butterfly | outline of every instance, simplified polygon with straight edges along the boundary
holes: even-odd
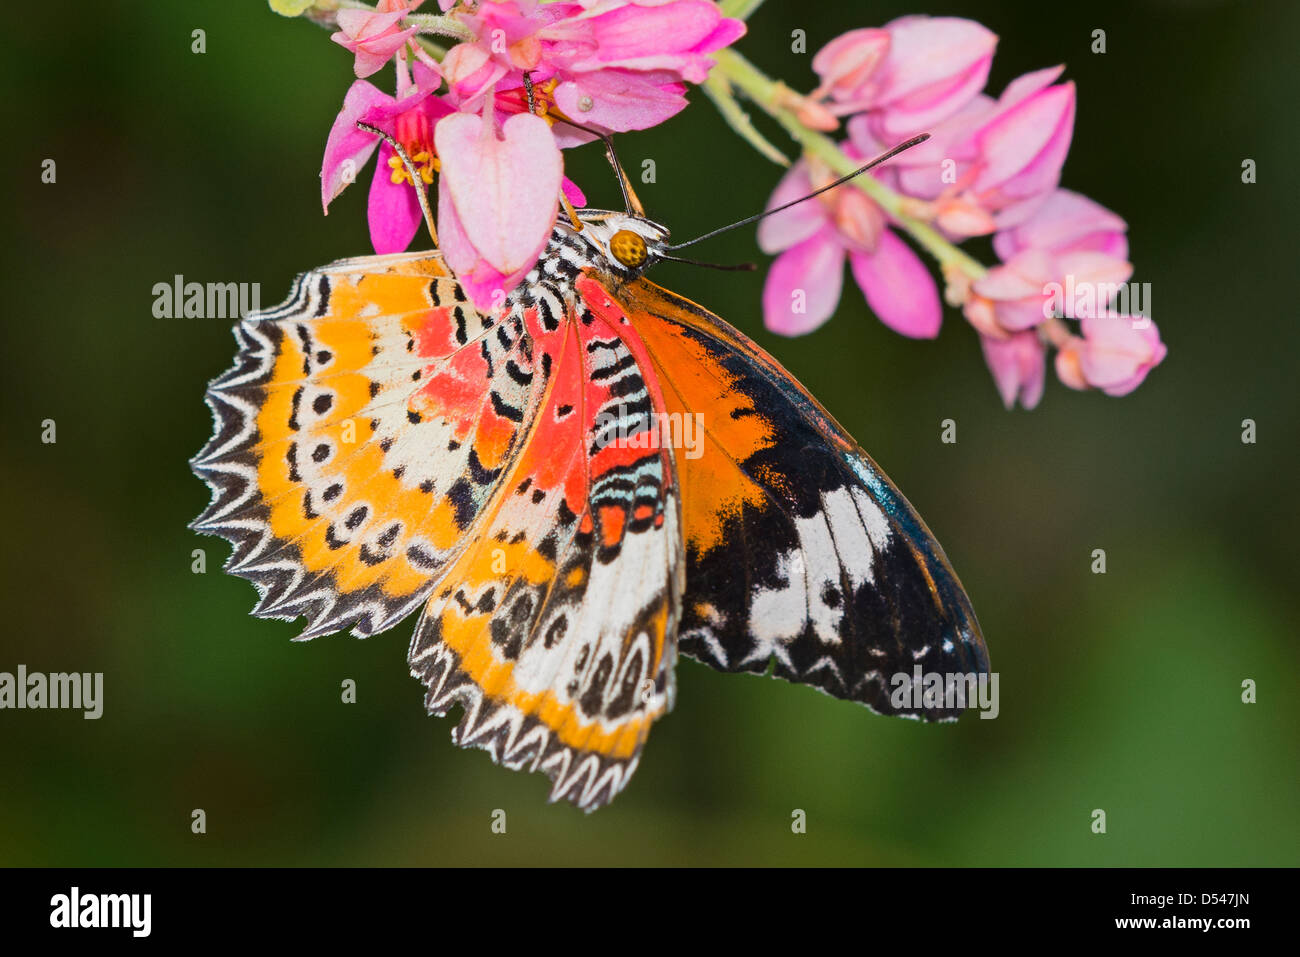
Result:
[[[910,504],[856,442],[778,362],[721,318],[645,278],[646,269],[673,254],[666,229],[646,217],[610,147],[628,211],[581,209],[560,218],[538,263],[493,310],[476,310],[437,250],[345,259],[299,275],[286,302],[238,322],[236,362],[206,389],[215,433],[190,464],[211,489],[211,502],[190,527],[233,544],[226,570],[258,588],[257,617],[307,620],[300,640],[347,630],[360,638],[386,631],[418,611],[407,659],[431,715],[462,707],[453,742],[486,750],[503,766],[546,773],[552,798],[591,811],[613,800],[633,775],[652,724],[673,707],[679,653],[726,672],[775,675],[890,714],[948,721],[962,710],[937,703],[897,702],[890,679],[899,673],[986,674],[988,652],[969,600],[938,543]],[[671,438],[696,425],[690,450]]]

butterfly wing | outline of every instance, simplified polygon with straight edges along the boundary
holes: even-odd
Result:
[[[466,709],[453,740],[486,749],[504,765],[542,770],[553,779],[552,794],[592,811],[619,792],[633,772],[651,723],[671,706],[684,559],[671,451],[650,440],[656,401],[640,374],[647,357],[634,355],[620,332],[568,300],[546,292],[489,316],[472,310],[436,252],[345,260],[301,276],[286,303],[239,323],[236,364],[208,387],[216,433],[191,464],[213,489],[212,501],[192,527],[227,538],[235,547],[226,569],[258,585],[260,617],[307,618],[303,639],[348,628],[360,636],[383,631],[425,602],[410,649],[411,670],[427,685],[426,707],[439,715],[458,702]]]
[[[652,722],[671,707],[677,647],[723,670],[774,672],[893,714],[886,682],[897,671],[986,671],[987,655],[968,601],[938,545],[907,502],[826,412],[766,354],[718,318],[642,279],[623,284],[593,273],[577,279],[577,300],[537,287],[491,317],[472,310],[436,252],[346,260],[302,276],[288,302],[239,324],[237,363],[208,387],[216,434],[191,464],[214,494],[193,527],[233,542],[228,568],[259,588],[258,616],[307,619],[303,639],[348,628],[360,636],[384,630],[426,602],[408,653],[412,672],[426,684],[429,712],[464,706],[454,741],[484,748],[506,766],[544,771],[553,781],[552,795],[591,810],[611,800],[631,777]],[[658,419],[703,417],[701,454],[661,447]],[[925,707],[923,717],[949,717],[946,709]]]
[[[642,362],[620,332],[584,308],[545,295],[522,311],[540,361],[541,399],[522,448],[503,479],[501,492],[477,527],[473,540],[444,574],[422,615],[408,652],[412,673],[427,685],[426,708],[437,715],[460,703],[464,714],[452,737],[457,744],[483,748],[506,767],[544,771],[552,780],[551,800],[567,799],[589,812],[613,799],[633,772],[651,723],[672,705],[675,645],[684,563],[671,451],[659,448],[651,414],[659,401],[641,374]]]
[[[346,260],[305,273],[284,305],[247,318],[234,329],[240,347],[234,367],[210,383],[206,398],[214,417],[214,436],[191,464],[212,489],[212,501],[191,527],[226,538],[235,546],[225,570],[253,581],[261,594],[253,614],[279,619],[308,618],[302,639],[350,628],[360,637],[395,625],[427,597],[437,577],[466,544],[466,536],[518,449],[523,423],[536,401],[529,344],[519,328],[473,311],[436,252]]]
[[[676,453],[688,557],[686,594],[679,635],[680,651],[724,671],[772,673],[869,706],[879,712],[946,720],[961,710],[891,701],[893,676],[903,673],[978,675],[988,670],[987,650],[969,600],[936,540],[913,508],[861,448],[791,376],[754,343],[708,311],[642,278],[610,288],[615,311],[629,315],[645,344],[669,414],[699,415],[700,448]]]

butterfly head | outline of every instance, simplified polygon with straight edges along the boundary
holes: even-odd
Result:
[[[583,228],[574,234],[584,241],[607,262],[612,270],[623,275],[637,275],[665,256],[669,229],[644,217],[620,212],[584,209],[576,211]]]
[[[603,262],[611,272],[626,279],[636,278],[651,266],[662,261],[675,262],[726,270],[752,270],[755,266],[750,263],[733,266],[680,258],[671,252],[675,247],[668,243],[669,229],[637,213],[582,209],[573,213],[582,228],[576,231],[561,219],[557,229],[587,245],[598,262]]]

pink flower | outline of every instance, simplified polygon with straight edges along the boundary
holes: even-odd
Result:
[[[996,386],[1006,408],[1011,409],[1018,399],[1024,409],[1034,409],[1041,399],[1044,390],[1046,357],[1046,349],[1035,331],[1021,331],[1000,340],[986,336],[980,336],[981,345],[986,363],[993,375]]]
[[[881,63],[890,52],[891,38],[888,29],[864,28],[849,31],[833,39],[814,56],[812,66],[823,82],[811,96],[828,95],[840,103],[850,103],[869,100],[869,83],[878,71]]]
[[[685,82],[703,82],[713,61],[709,55],[742,35],[744,24],[722,16],[710,0],[597,0],[581,3],[528,0],[482,0],[475,6],[439,4],[474,35],[451,49],[440,66],[416,48],[412,86],[399,20],[411,7],[402,0],[385,0],[379,11],[340,21],[349,48],[357,47],[359,73],[398,53],[398,98],[389,97],[367,83],[354,84],[332,129],[322,170],[322,198],[326,207],[375,150],[375,137],[355,128],[360,119],[396,137],[417,166],[423,190],[439,172],[438,221],[444,252],[477,308],[491,308],[530,269],[552,233],[561,185],[572,202],[586,201],[564,176],[560,149],[590,140],[593,136],[558,121],[568,117],[603,131],[641,129],[661,122],[685,107]],[[420,210],[404,167],[385,144],[371,189],[369,209],[372,240],[380,253],[404,249],[420,226]],[[525,74],[534,86],[531,101],[525,89]],[[434,96],[445,78],[447,91]]]
[[[1126,225],[1122,218],[1086,197],[1066,190],[1056,190],[1045,199],[1035,214],[1019,226],[997,233],[993,245],[1004,262],[973,283],[965,305],[966,316],[985,334],[997,337],[998,331],[987,326],[989,318],[1002,330],[1019,331],[1033,328],[1053,315],[1076,318],[1105,311],[1115,290],[1129,279],[1133,270],[1127,256]]]
[[[813,67],[823,80],[815,95],[831,95],[837,114],[865,112],[875,138],[893,143],[913,133],[929,130],[958,112],[978,94],[987,79],[998,37],[975,21],[952,17],[907,16],[892,21],[882,29],[853,30],[836,38],[814,56]]]
[[[1001,262],[974,279],[969,268],[952,260],[945,264],[946,293],[980,334],[982,350],[1005,406],[1035,407],[1043,395],[1048,347],[1056,347],[1056,372],[1070,388],[1099,388],[1113,395],[1133,390],[1167,351],[1151,321],[1119,316],[1135,287],[1125,287],[1131,275],[1125,220],[1086,197],[1059,188],[1060,174],[1072,140],[1077,95],[1073,83],[1058,83],[1062,66],[1028,73],[1011,82],[997,99],[981,94],[998,38],[970,20],[917,16],[900,18],[879,29],[855,30],[836,38],[813,57],[821,83],[808,99],[822,110],[848,119],[849,156],[872,157],[916,131],[932,135],[871,173],[901,198],[901,211],[934,227],[953,243],[989,233]],[[889,227],[884,213],[859,192],[844,187],[764,221],[758,236],[764,250],[780,253],[768,277],[764,294],[765,323],[788,336],[814,330],[830,316],[840,299],[845,256],[873,309],[888,326],[911,336],[935,335],[941,319],[934,280]],[[809,176],[806,160],[788,174],[771,199],[770,208],[812,191],[831,176]],[[1081,336],[1069,331],[1077,320]]]
[[[845,257],[870,307],[885,325],[906,336],[931,339],[938,334],[942,315],[938,291],[928,269],[910,247],[888,228],[884,212],[857,188],[848,184],[761,221],[758,233],[759,245],[768,253],[780,253],[767,276],[763,300],[766,327],[787,337],[814,331],[833,314],[841,295]],[[770,209],[812,192],[816,188],[806,160],[798,162],[782,179],[768,202]],[[824,170],[817,174],[821,183],[829,182],[833,177]]]
[[[1128,256],[1127,224],[1120,216],[1085,196],[1066,189],[1058,189],[1047,196],[1032,217],[1018,225],[998,232],[993,239],[994,248],[1000,259],[1009,260],[1016,254],[1030,248],[1047,249],[1056,253],[1092,251],[1123,259]]]
[[[1166,357],[1167,349],[1161,340],[1156,326],[1151,320],[1139,317],[1106,315],[1084,318],[1079,325],[1084,338],[1076,338],[1058,354],[1058,371],[1063,362],[1077,361],[1078,372],[1084,382],[1112,396],[1126,395],[1140,385],[1148,373]]]
[[[1048,195],[1031,218],[994,236],[994,248],[1005,261],[971,284],[963,308],[968,319],[981,332],[985,357],[1007,405],[1025,380],[1031,337],[1041,351],[1040,336],[1050,340],[1058,348],[1054,366],[1061,381],[1072,389],[1099,388],[1111,395],[1123,395],[1135,388],[1167,352],[1152,321],[1117,314],[1110,303],[1132,272],[1127,256],[1126,225],[1122,218],[1082,195],[1059,189]],[[1041,385],[1036,385],[1020,399],[1029,408],[1041,393]],[[1071,334],[1062,319],[1079,319],[1082,337]]]
[[[932,217],[944,233],[955,240],[1011,228],[1028,219],[1056,188],[1072,136],[1076,93],[1072,83],[1052,84],[1062,69],[1058,67],[1027,74],[1012,82],[997,101],[982,95],[971,100],[955,115],[934,129],[930,140],[902,155],[895,165],[895,189],[932,204]],[[869,152],[880,144],[869,113],[854,117],[848,124],[849,139],[862,151]]]
[[[421,190],[432,182],[435,165],[433,130],[438,121],[455,110],[430,92],[440,84],[437,75],[419,61],[413,67],[417,82],[400,98],[391,97],[363,79],[353,82],[328,137],[321,173],[323,206],[327,212],[330,202],[352,182],[377,148],[381,152],[369,193],[368,218],[372,243],[377,253],[384,254],[405,250],[420,227],[422,215],[406,170],[390,147],[356,125],[360,120],[386,131],[402,144],[418,170]]]
[[[684,83],[703,83],[712,64],[710,54],[732,43],[746,32],[743,22],[723,17],[710,0],[665,0],[653,3],[606,0],[584,3],[538,3],[534,0],[484,0],[474,9],[453,12],[477,37],[452,49],[443,63],[451,91],[472,111],[489,87],[501,93],[522,87],[522,74],[527,71],[547,106],[582,124],[607,132],[644,129],[662,122],[686,107]],[[558,137],[585,139],[569,128],[556,131]]]
[[[1131,277],[1132,265],[1126,261],[1101,253],[1082,251],[1054,254],[1048,250],[1033,248],[1017,253],[1008,262],[990,269],[986,275],[972,284],[972,293],[993,302],[995,320],[1004,330],[1017,331],[1034,327],[1053,315],[1075,318],[1104,309],[1111,297],[1105,292],[1115,289]]]
[[[463,137],[448,137],[450,157],[441,156],[436,132],[443,120],[458,115],[478,122],[478,117],[458,113],[445,99],[430,94],[440,81],[434,72],[418,61],[412,66],[416,81],[400,99],[387,95],[366,81],[354,82],[332,127],[322,167],[322,203],[325,208],[354,178],[378,148],[379,156],[369,194],[368,218],[372,243],[378,254],[404,251],[422,225],[422,214],[409,174],[390,146],[355,125],[359,120],[386,131],[403,146],[416,167],[422,191],[432,183],[435,171],[442,167],[443,178],[484,189],[484,194],[500,202],[502,195],[519,203],[512,216],[508,210],[490,222],[509,221],[516,230],[523,225],[529,243],[543,245],[553,223],[559,187],[543,202],[532,185],[549,183],[548,161],[559,152],[543,150],[532,180],[522,178],[539,143],[516,136],[519,126],[503,122],[500,135],[467,143]],[[583,205],[586,199],[572,182],[564,178],[561,185],[572,204]],[[483,181],[496,170],[495,185],[519,183],[508,194],[494,193]],[[453,207],[439,204],[438,223],[456,216]],[[517,268],[500,257],[495,261],[512,267],[503,271],[496,285]],[[501,171],[502,158],[511,159],[512,169]],[[544,233],[535,221],[539,217],[548,221]],[[485,215],[480,203],[473,215]],[[533,117],[545,129],[546,121]]]
[[[457,7],[451,11],[476,37],[453,48],[441,65],[449,87],[447,97],[461,112],[482,112],[483,123],[475,127],[458,119],[445,135],[443,121],[435,133],[435,144],[445,172],[439,187],[439,217],[450,216],[444,241],[450,263],[478,308],[492,306],[501,289],[508,293],[533,264],[551,234],[556,214],[556,192],[547,195],[538,185],[560,184],[561,148],[587,142],[592,136],[560,122],[553,126],[503,117],[528,111],[524,74],[533,83],[533,109],[548,120],[568,118],[605,132],[649,128],[685,107],[684,82],[703,82],[713,61],[709,55],[744,34],[742,22],[723,17],[710,0],[668,0],[652,3],[603,0],[585,4],[528,0],[482,0],[473,10]],[[489,129],[500,123],[499,136]]]
[[[400,21],[410,12],[419,7],[423,0],[380,0],[375,9],[340,9],[336,15],[339,31],[331,35],[331,39],[355,54],[354,70],[358,79],[370,76],[384,66],[419,28],[413,27],[404,30],[399,28]]]
[[[977,157],[973,177],[968,189],[982,207],[994,213],[999,228],[1009,228],[1029,218],[1043,199],[1058,185],[1062,167],[1072,139],[1076,97],[1074,83],[1051,85],[1062,69],[1052,68],[1023,76],[1007,87],[993,112],[973,135],[971,141]]]

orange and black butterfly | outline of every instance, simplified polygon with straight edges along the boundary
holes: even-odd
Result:
[[[842,427],[774,359],[722,319],[644,278],[646,269],[672,254],[667,230],[646,218],[620,172],[630,212],[583,209],[559,221],[538,264],[496,310],[475,310],[437,251],[346,259],[301,275],[285,303],[240,322],[236,363],[207,388],[216,433],[191,463],[214,495],[192,527],[233,543],[226,571],[253,581],[260,593],[255,616],[307,620],[302,639],[350,629],[358,637],[383,632],[419,610],[408,659],[431,714],[464,707],[453,741],[485,749],[502,765],[547,773],[552,795],[590,811],[608,802],[629,782],[652,723],[673,706],[679,652],[727,672],[770,673],[888,713],[951,720],[961,708],[896,706],[890,678],[900,673],[980,674],[988,671],[987,651],[970,603],[941,548],[914,509]],[[699,429],[689,452],[664,439],[666,422]]]

